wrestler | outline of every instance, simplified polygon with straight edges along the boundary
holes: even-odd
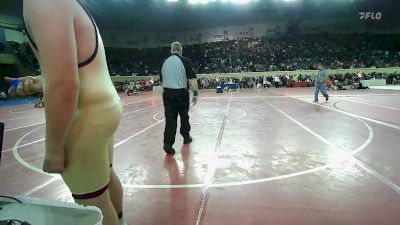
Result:
[[[43,91],[46,120],[46,147],[43,170],[50,173],[59,173],[70,190],[75,200],[78,204],[95,206],[101,209],[104,216],[103,225],[126,224],[122,216],[122,186],[112,167],[113,145],[113,135],[117,128],[122,116],[122,105],[112,82],[108,71],[103,43],[94,20],[85,8],[78,1],[64,0],[23,0],[23,12],[26,31],[32,48],[40,64],[42,75],[37,77],[25,77],[18,79],[18,85],[15,91],[12,86],[8,93],[22,95],[30,95]],[[10,78],[5,79],[11,83],[17,80]]]

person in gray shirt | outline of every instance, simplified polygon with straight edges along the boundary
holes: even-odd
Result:
[[[318,102],[318,97],[320,90],[325,98],[327,102],[329,98],[329,96],[326,91],[326,85],[327,73],[324,69],[322,65],[320,64],[318,67],[318,72],[315,79],[315,93],[314,102]]]

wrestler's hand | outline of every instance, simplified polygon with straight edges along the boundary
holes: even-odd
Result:
[[[47,149],[46,151],[43,164],[43,171],[49,173],[54,173],[61,174],[64,172],[65,172],[66,167],[65,166],[65,162],[64,153],[53,153],[55,151],[53,150],[49,150],[53,152],[49,152]]]
[[[8,94],[11,96],[17,95],[21,96],[32,95],[42,91],[42,83],[39,75],[38,77],[27,76],[25,77],[17,78],[22,82],[19,82],[16,90],[12,87],[11,86],[8,90]],[[15,78],[5,77],[5,80],[11,84],[14,81],[18,79],[16,78]]]
[[[192,101],[194,107],[197,103],[198,97],[197,96],[193,96]]]

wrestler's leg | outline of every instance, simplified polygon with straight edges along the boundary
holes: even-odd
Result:
[[[87,199],[75,199],[75,202],[82,205],[87,206],[94,206],[98,207],[101,211],[104,217],[103,221],[103,225],[118,225],[119,223],[118,217],[114,207],[111,201],[110,200],[110,195],[108,190],[105,191],[105,192],[98,196],[93,198]]]
[[[108,149],[110,164],[110,176],[109,191],[111,200],[120,220],[124,216],[122,215],[123,207],[123,189],[120,181],[114,170],[112,165],[113,157],[113,153],[114,137],[111,137],[108,144]]]
[[[111,200],[108,187],[110,182],[110,174],[108,148],[108,141],[112,133],[108,129],[104,129],[106,124],[99,123],[100,119],[91,117],[87,118],[87,112],[81,112],[80,117],[85,118],[75,122],[66,143],[66,149],[68,160],[68,166],[66,171],[62,175],[65,182],[73,194],[76,203],[88,206],[92,205],[97,207],[101,210],[104,217],[104,225],[119,225],[117,213]]]

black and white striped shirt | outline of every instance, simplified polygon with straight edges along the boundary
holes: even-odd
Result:
[[[192,65],[190,59],[183,57],[178,54],[174,53],[168,58],[164,62],[161,68],[160,75],[160,79],[162,83],[163,88],[174,89],[188,89],[188,80],[197,78]]]

